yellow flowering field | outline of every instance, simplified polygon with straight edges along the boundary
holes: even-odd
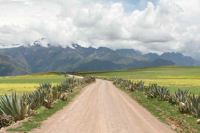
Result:
[[[16,91],[18,94],[26,92],[27,93],[31,92],[37,89],[35,88],[40,85],[42,83],[49,83],[49,82],[53,84],[54,85],[58,84],[65,80],[67,78],[62,75],[57,74],[53,73],[45,73],[43,74],[28,75],[22,76],[14,76],[0,77],[0,95],[6,94],[10,94],[12,91]]]

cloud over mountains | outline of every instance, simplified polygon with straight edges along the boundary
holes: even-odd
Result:
[[[0,45],[21,44],[26,45],[41,38],[47,38],[52,45],[59,45],[64,47],[69,46],[74,42],[86,47],[91,46],[96,47],[105,46],[113,49],[122,48],[133,48],[142,51],[143,53],[152,52],[163,53],[161,52],[171,51],[187,53],[198,53],[200,50],[200,20],[199,16],[200,10],[199,6],[200,2],[199,0],[160,0],[156,3],[148,2],[144,10],[137,10],[135,9],[131,12],[126,12],[124,4],[120,2],[110,2],[90,0],[30,0],[0,0]]]

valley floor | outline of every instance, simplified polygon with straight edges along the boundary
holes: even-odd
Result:
[[[98,79],[96,82],[86,87],[78,97],[71,103],[62,110],[58,112],[44,122],[41,128],[31,131],[34,133],[60,133],[64,132],[71,133],[132,133],[167,133],[174,132],[170,127],[162,123],[144,108],[136,102],[124,92],[114,86],[111,82]]]
[[[127,70],[115,71],[107,71],[87,72],[79,72],[79,74],[90,76],[109,78],[119,78],[128,79],[136,82],[141,80],[145,82],[145,85],[158,84],[159,86],[163,86],[168,88],[169,89],[171,93],[175,93],[178,89],[187,90],[194,94],[199,94],[200,92],[200,67],[191,67],[173,66],[163,66],[165,67],[160,67],[144,68]]]

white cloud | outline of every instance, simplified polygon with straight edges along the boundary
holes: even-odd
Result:
[[[84,46],[90,46],[97,47],[102,46],[109,47],[114,49],[119,48],[133,48],[142,51],[143,53],[152,52],[162,53],[168,51],[174,51],[179,52],[192,53],[200,51],[199,43],[200,41],[200,20],[199,16],[200,10],[199,6],[200,2],[199,0],[159,0],[156,6],[150,1],[144,10],[134,10],[132,13],[126,12],[122,3],[110,3],[96,2],[93,0],[50,0],[5,0],[7,1],[0,0],[0,45],[7,45],[19,43],[25,45],[41,38],[48,38],[51,44],[56,45],[60,45],[64,47],[69,46],[73,43],[78,43]]]

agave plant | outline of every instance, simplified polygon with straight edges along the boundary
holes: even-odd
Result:
[[[186,103],[186,101],[188,98],[188,96],[189,98],[191,94],[190,94],[188,90],[182,90],[178,89],[178,91],[175,91],[175,96],[176,102],[177,104],[181,102]]]
[[[51,108],[52,106],[53,101],[54,103],[53,97],[49,94],[48,93],[45,97],[43,104],[46,108]]]
[[[147,90],[146,88],[145,94],[146,92],[147,98],[156,98],[158,95],[159,94],[158,90],[159,86],[158,88],[157,84],[153,84],[149,86]]]
[[[94,82],[96,81],[95,77],[84,77],[83,80],[85,83],[89,83]]]
[[[45,97],[47,91],[45,89],[39,88],[35,93],[34,97],[37,96],[39,97],[34,100],[36,100],[40,102],[37,104],[42,105],[43,105],[43,104]]]
[[[41,94],[37,91],[33,91],[35,92],[30,93],[28,97],[27,103],[30,104],[31,104],[31,108],[32,110],[36,110],[42,105],[43,101],[44,100],[40,98],[43,97],[42,94]]]
[[[113,83],[116,84],[120,85],[121,84],[126,80],[120,78],[119,79],[115,79]]]
[[[188,98],[186,104],[188,111],[195,117],[200,117],[200,95],[196,96],[194,94]]]
[[[129,90],[131,91],[135,91],[136,89],[136,84],[133,82],[132,81],[129,85]]]
[[[72,78],[68,79],[67,79],[62,83],[60,84],[60,88],[61,87],[63,92],[72,92],[74,87],[80,85],[81,85],[86,82],[83,82],[83,80],[76,79]]]
[[[170,97],[170,93],[168,89],[164,87],[159,87],[158,92],[159,93],[158,100],[161,101],[168,101],[169,97]]]
[[[121,83],[121,87],[125,88],[129,90],[129,86],[131,83],[131,81],[129,80],[125,80]]]
[[[139,81],[135,83],[136,89],[137,90],[141,92],[145,90],[145,86],[143,81]]]
[[[55,100],[60,99],[62,93],[64,92],[61,86],[57,85],[58,86],[54,86],[52,89],[52,93],[54,101]]]
[[[22,120],[26,117],[24,116],[29,116],[31,113],[31,103],[29,104],[27,104],[27,98],[26,96],[28,95],[19,96],[15,95],[17,94],[15,93],[13,91],[11,96],[6,95],[6,94],[2,96],[1,97],[0,104],[0,108],[1,112],[7,115],[9,115],[13,117],[14,117],[15,121]]]
[[[71,85],[65,81],[66,82],[64,82],[59,85],[60,87],[61,89],[62,87],[62,91],[65,92],[70,92],[70,89],[74,88],[73,87],[73,85]]]
[[[50,83],[44,83],[40,84],[40,86],[36,89],[40,90],[41,89],[50,90],[52,86],[52,84]]]
[[[170,94],[168,101],[169,102],[173,104],[173,105],[176,104],[177,104],[177,102],[176,98],[174,94]]]
[[[65,93],[62,93],[61,97],[59,98],[63,101],[67,101],[67,95],[69,94]]]

